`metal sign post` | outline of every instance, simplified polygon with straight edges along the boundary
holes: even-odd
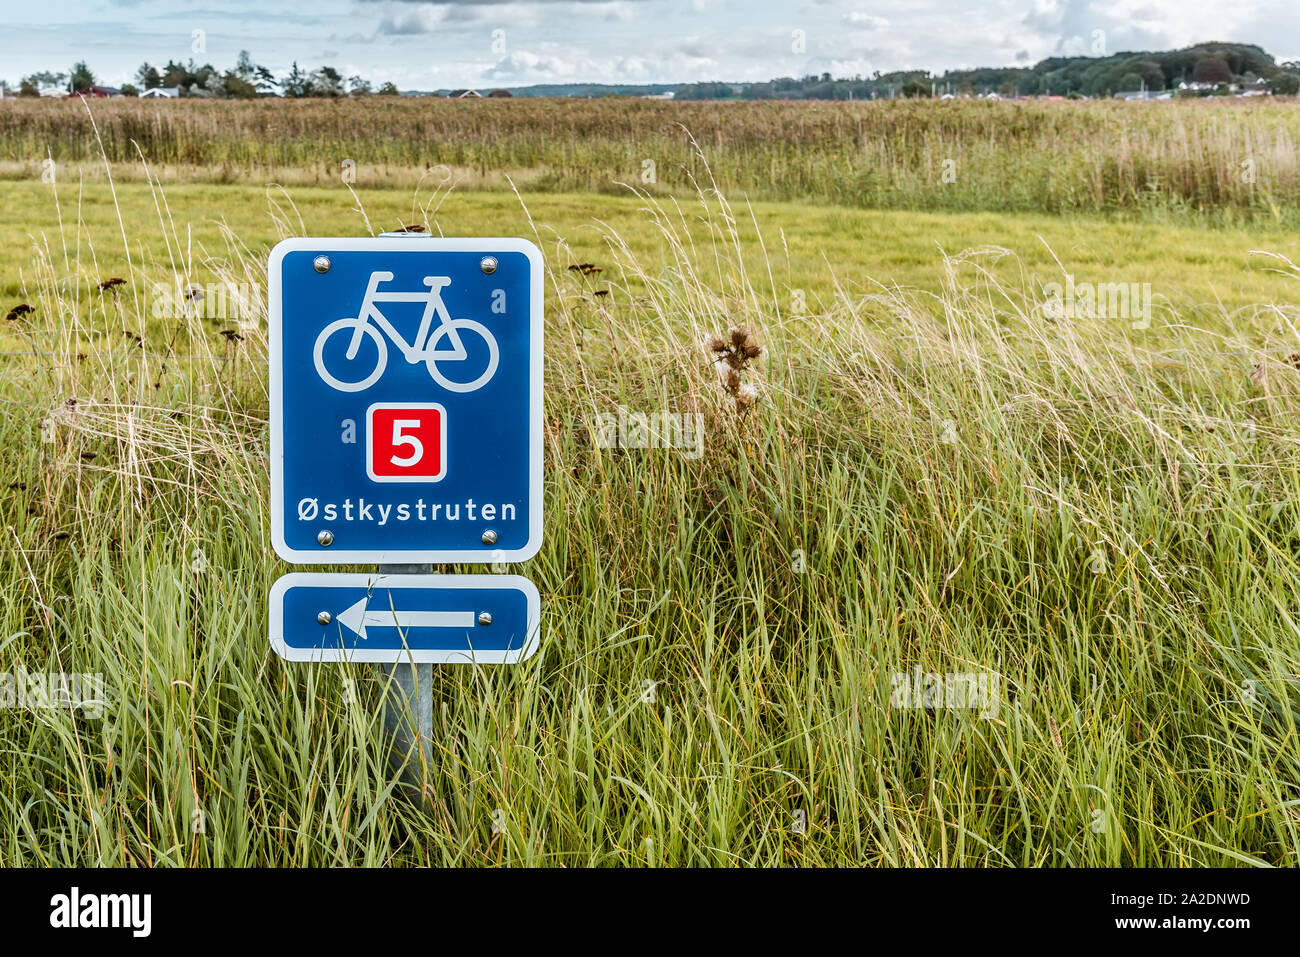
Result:
[[[529,658],[540,642],[540,602],[536,588],[523,577],[500,575],[433,575],[431,563],[524,561],[538,552],[542,533],[542,260],[537,247],[521,239],[441,239],[406,234],[362,239],[291,238],[275,246],[268,263],[272,540],[276,553],[293,564],[378,564],[378,573],[290,573],[278,579],[270,595],[270,636],[273,649],[286,660],[375,662],[386,673],[385,722],[401,755],[428,755],[432,728],[432,665],[449,663],[510,664]]]
[[[383,700],[384,723],[393,745],[392,760],[411,769],[405,776],[408,784],[418,785],[413,768],[431,762],[433,699],[433,664],[396,663],[375,666],[385,677]],[[380,565],[380,575],[432,574],[433,565]],[[418,753],[419,763],[409,761]]]

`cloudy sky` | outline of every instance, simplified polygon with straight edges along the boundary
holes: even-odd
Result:
[[[11,81],[36,70],[65,70],[75,60],[85,59],[103,83],[126,82],[142,61],[196,60],[227,68],[243,49],[280,74],[295,60],[308,69],[324,64],[410,89],[576,82],[641,83],[759,79],[808,73],[850,75],[905,68],[945,69],[969,66],[1029,63],[1056,53],[1170,48],[1212,39],[1257,43],[1281,59],[1300,59],[1300,2],[1293,0],[916,0],[868,3],[843,0],[315,0],[291,3],[267,0],[0,0],[0,78]]]

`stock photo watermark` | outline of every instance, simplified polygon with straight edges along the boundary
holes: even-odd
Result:
[[[890,706],[896,709],[951,710],[976,710],[981,718],[993,718],[998,714],[1003,698],[1001,676],[995,673],[981,672],[924,672],[917,666],[910,672],[895,672],[891,678]]]
[[[21,669],[14,672],[0,672],[0,710],[79,710],[89,719],[101,719],[106,702],[104,674],[100,673],[28,672]]]
[[[602,449],[647,450],[679,450],[685,459],[698,460],[704,455],[704,418],[702,413],[676,413],[664,411],[648,413],[630,412],[620,405],[617,413],[609,412],[596,413],[592,423],[596,446]]]
[[[151,932],[152,895],[148,893],[123,893],[119,894],[84,892],[77,886],[72,886],[67,894],[56,894],[50,900],[51,911],[48,924],[55,929],[129,929],[134,938],[150,937]]]
[[[159,282],[153,284],[151,292],[151,313],[155,319],[181,319],[185,318],[251,320],[257,312],[257,304],[263,300],[262,289],[258,283],[212,282],[204,284],[183,283],[178,280],[170,284]]]
[[[1044,307],[1045,314],[1054,319],[1093,318],[1100,319],[1121,319],[1130,321],[1136,330],[1150,327],[1152,304],[1152,288],[1150,283],[1122,282],[1075,282],[1074,276],[1066,274],[1066,283],[1052,282],[1044,285],[1044,293],[1048,297]]]

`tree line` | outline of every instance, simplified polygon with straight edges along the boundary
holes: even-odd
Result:
[[[1122,53],[1106,56],[1052,57],[1026,67],[998,67],[948,71],[936,75],[924,70],[877,72],[872,77],[834,78],[828,73],[797,78],[784,77],[761,83],[700,83],[678,86],[676,99],[861,99],[930,96],[934,94],[966,94],[1108,96],[1118,92],[1175,90],[1185,83],[1197,95],[1223,94],[1232,85],[1259,85],[1280,96],[1300,93],[1300,61],[1278,63],[1259,46],[1244,44],[1206,43],[1173,51]]]
[[[309,71],[300,68],[296,60],[285,74],[277,76],[265,66],[255,63],[248,51],[241,51],[234,66],[226,70],[220,70],[209,63],[199,64],[192,59],[184,64],[173,60],[158,66],[145,62],[137,70],[132,82],[120,86],[120,92],[128,96],[137,96],[147,90],[164,88],[178,89],[181,96],[216,98],[254,98],[267,95],[280,95],[288,97],[360,97],[374,95],[398,95],[399,89],[390,81],[375,88],[366,78],[356,75],[344,78],[339,71],[328,65]],[[40,71],[23,77],[16,90],[4,83],[5,89],[22,96],[39,96],[43,89],[57,88],[72,93],[99,85],[95,74],[85,61],[78,61],[66,72]]]
[[[1179,90],[1190,95],[1223,95],[1234,85],[1261,88],[1278,95],[1300,95],[1300,61],[1278,63],[1260,47],[1248,44],[1204,43],[1179,50],[1047,58],[1032,66],[978,68],[933,74],[925,69],[876,73],[870,77],[834,78],[828,73],[754,83],[710,82],[656,85],[655,89],[674,90],[677,99],[825,99],[832,100],[989,94],[1012,95],[1109,96],[1117,92]],[[241,50],[233,68],[221,70],[208,63],[170,61],[159,66],[144,62],[121,92],[130,97],[155,88],[178,89],[181,96],[217,98],[251,98],[270,95],[335,98],[399,94],[391,81],[376,87],[359,74],[346,77],[329,65],[306,71],[296,62],[280,77]],[[17,90],[0,81],[0,89],[32,97],[49,88],[75,92],[97,85],[95,73],[82,60],[65,72],[36,72],[22,78]],[[573,95],[584,87],[551,86],[534,95]],[[640,88],[608,87],[607,92],[636,96]]]

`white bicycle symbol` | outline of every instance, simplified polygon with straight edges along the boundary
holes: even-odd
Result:
[[[425,363],[431,377],[446,390],[459,393],[473,392],[489,382],[498,367],[499,351],[496,340],[486,327],[472,319],[451,319],[439,293],[452,282],[450,277],[428,276],[422,280],[428,292],[378,292],[378,284],[394,280],[393,272],[375,270],[370,276],[359,314],[356,318],[342,318],[328,324],[318,335],[313,352],[315,368],[322,380],[340,392],[358,392],[367,389],[382,376],[388,362],[388,349],[382,331],[397,345],[406,361],[411,364]],[[324,356],[326,342],[339,331],[351,336],[344,357],[349,363],[355,361],[363,338],[367,336],[375,343],[378,355],[374,370],[354,381],[336,376],[325,367]],[[477,378],[468,382],[456,382],[445,377],[438,368],[438,361],[464,362],[469,356],[457,330],[472,331],[487,343],[489,358],[486,370]],[[384,302],[424,303],[425,307],[414,342],[408,343],[375,304]],[[439,350],[435,347],[445,335],[451,347]],[[430,330],[434,314],[438,319],[438,328]]]

